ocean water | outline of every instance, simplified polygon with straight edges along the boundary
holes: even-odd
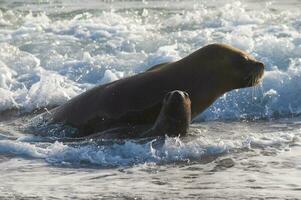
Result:
[[[243,1],[222,0],[208,1],[163,1],[105,0],[101,1],[57,0],[0,0],[0,199],[301,199],[301,0],[275,1],[259,1],[255,0]],[[106,83],[139,73],[158,63],[180,59],[207,44],[216,42],[229,44],[248,52],[266,65],[265,74],[261,84],[254,88],[236,90],[224,95],[203,113],[194,119],[188,136],[184,138],[166,138],[162,140],[143,141],[129,140],[120,142],[108,141],[58,142],[52,137],[38,137],[24,133],[24,128],[37,114],[62,104],[71,98],[96,85]],[[54,129],[55,134],[62,134],[59,130]]]

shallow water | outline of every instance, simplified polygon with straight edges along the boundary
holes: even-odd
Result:
[[[196,199],[301,199],[301,142],[301,19],[301,1],[197,1],[121,1],[30,1],[9,1],[1,0],[0,5],[0,127],[0,198],[71,199],[103,198],[108,199],[175,199],[179,198]],[[108,141],[64,142],[54,142],[51,137],[46,138],[24,134],[22,127],[27,124],[39,109],[52,108],[96,85],[105,83],[138,73],[157,63],[176,60],[213,41],[227,43],[247,51],[266,64],[266,72],[262,84],[258,87],[233,91],[225,95],[194,120],[188,138],[165,138],[165,140],[112,142]]]

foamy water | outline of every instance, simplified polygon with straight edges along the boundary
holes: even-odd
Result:
[[[47,1],[38,3],[24,0],[23,2],[5,1],[0,2],[0,149],[0,198],[20,198],[25,197],[41,199],[100,198],[110,199],[139,198],[143,199],[180,198],[194,199],[203,198],[250,199],[254,198],[293,199],[300,199],[301,179],[300,147],[301,129],[300,116],[301,106],[301,1],[262,1],[183,1],[179,2],[167,1]],[[47,137],[39,137],[24,134],[23,127],[34,115],[34,111],[59,105],[94,86],[106,83],[141,72],[158,63],[177,60],[208,44],[217,42],[226,43],[244,50],[265,63],[266,69],[262,84],[254,88],[236,90],[224,95],[209,108],[195,119],[187,138],[169,138],[147,141],[102,141],[62,142],[56,141],[55,135],[65,135],[58,129],[53,129],[53,133]]]

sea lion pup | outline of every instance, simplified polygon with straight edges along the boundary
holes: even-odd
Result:
[[[189,96],[186,92],[176,90],[166,94],[163,101],[161,110],[154,124],[119,127],[111,129],[82,138],[83,139],[126,139],[143,138],[160,136],[164,136],[166,135],[170,137],[183,136],[187,134],[191,120],[191,102]]]
[[[147,124],[154,124],[161,109],[164,96],[170,91],[179,90],[184,91],[188,93],[191,101],[191,118],[194,118],[208,107],[219,97],[225,93],[234,89],[249,87],[258,84],[264,72],[264,65],[246,53],[236,48],[222,44],[211,44],[200,49],[178,61],[157,65],[142,73],[115,81],[104,85],[97,86],[77,96],[60,106],[51,111],[51,123],[64,123],[78,129],[77,137],[87,136],[99,132],[117,127],[142,125]]]
[[[178,136],[185,136],[188,131],[191,120],[191,102],[188,93],[179,90],[175,90],[166,94],[165,98],[164,98],[162,107],[157,119],[153,127],[146,132],[142,133],[141,137],[149,137],[159,135],[157,136],[163,135],[167,135],[171,137]]]

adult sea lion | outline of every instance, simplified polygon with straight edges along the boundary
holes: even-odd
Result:
[[[184,91],[189,94],[191,102],[191,119],[195,117],[213,103],[219,97],[225,93],[234,89],[249,87],[256,85],[260,80],[264,72],[264,65],[246,53],[236,48],[222,44],[211,44],[200,49],[178,61],[157,65],[142,73],[106,84],[95,87],[77,96],[60,106],[51,111],[51,123],[55,123],[62,122],[78,129],[78,137],[86,136],[114,128],[127,126],[128,127],[147,124],[154,124],[160,112],[164,97],[168,92],[176,90]]]

